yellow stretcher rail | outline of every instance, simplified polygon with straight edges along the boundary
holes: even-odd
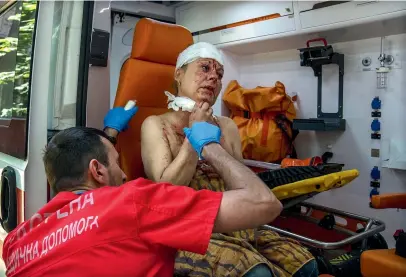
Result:
[[[359,176],[359,170],[354,169],[333,173],[318,177],[307,179],[292,183],[276,187],[272,191],[279,200],[281,200],[311,193],[318,192],[323,192],[335,188],[341,187],[346,185],[352,181]]]

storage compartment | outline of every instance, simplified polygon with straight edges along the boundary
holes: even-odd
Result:
[[[225,1],[210,1],[208,2],[194,2],[177,8],[176,13],[176,23],[189,29],[192,33],[239,22],[277,14],[281,16],[293,15],[293,1],[276,1],[272,2],[256,1],[233,2]]]
[[[338,1],[329,0],[325,1],[298,1],[298,12],[302,12],[306,11],[319,9],[337,5],[342,4],[348,2],[352,2],[350,1]]]
[[[215,45],[231,42],[254,38],[258,38],[263,36],[279,34],[296,30],[295,29],[295,22],[293,17],[285,16],[255,23],[245,25],[212,32],[205,33],[200,35],[196,35],[196,41],[202,41],[211,43]]]
[[[351,1],[349,2],[345,2],[331,6],[300,12],[300,24],[303,29],[327,25],[348,21],[365,19],[369,18],[371,19],[379,15],[389,14],[395,12],[406,11],[406,1]],[[314,3],[309,3],[299,4],[299,10],[304,10],[317,3],[316,1],[311,1]]]

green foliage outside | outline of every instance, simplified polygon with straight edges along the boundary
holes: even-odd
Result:
[[[0,38],[0,63],[3,56],[8,55],[15,55],[16,64],[15,71],[4,72],[0,72],[0,85],[5,85],[14,84],[13,99],[13,103],[11,108],[7,107],[0,107],[0,117],[5,118],[15,117],[22,118],[26,118],[27,114],[28,102],[29,84],[31,61],[31,56],[33,39],[35,22],[35,17],[37,9],[37,5],[36,1],[24,1],[22,2],[17,2],[17,11],[15,15],[8,17],[8,20],[14,21],[13,24],[19,24],[19,29],[18,38],[8,37]]]

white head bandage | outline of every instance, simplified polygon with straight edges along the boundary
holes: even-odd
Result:
[[[190,63],[200,58],[207,58],[214,59],[222,65],[224,65],[223,59],[221,54],[219,50],[211,44],[204,42],[199,42],[192,45],[185,49],[178,57],[176,65],[176,69],[180,68],[185,65]],[[176,111],[182,110],[191,112],[196,102],[189,98],[185,97],[175,96],[165,90],[165,94],[168,98],[168,109],[172,109]]]
[[[176,65],[176,69],[180,68],[186,64],[188,64],[200,58],[208,58],[213,59],[220,63],[222,65],[224,65],[222,55],[218,49],[213,45],[209,43],[203,42],[199,42],[192,45],[187,48],[182,52],[180,54],[178,57]]]

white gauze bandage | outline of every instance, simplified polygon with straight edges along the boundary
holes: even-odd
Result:
[[[216,60],[216,61],[222,65],[224,65],[223,59],[221,54],[219,50],[213,45],[209,43],[203,42],[199,42],[192,45],[187,48],[182,52],[180,54],[178,57],[176,65],[176,69],[180,68],[185,65],[190,63],[200,58],[207,58]]]
[[[207,58],[215,60],[222,65],[224,65],[222,55],[218,49],[213,45],[209,43],[203,42],[199,42],[190,46],[183,51],[178,57],[176,65],[176,69],[180,68],[185,65],[190,63],[200,58]],[[174,96],[169,92],[165,90],[165,94],[168,98],[168,109],[172,109],[176,111],[180,110],[191,112],[196,102],[187,97]]]

